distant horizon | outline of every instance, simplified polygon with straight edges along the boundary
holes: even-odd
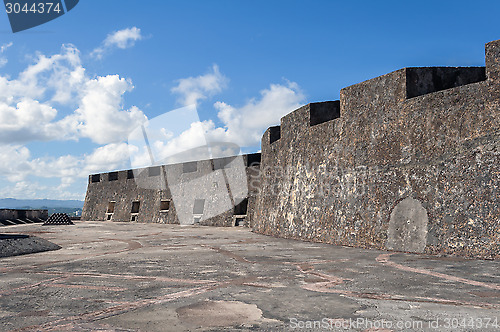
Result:
[[[44,198],[39,198],[27,199],[23,199],[8,197],[3,197],[5,198],[0,198],[0,200],[31,200],[35,201],[44,200],[63,201],[79,201],[83,202],[84,200],[69,199],[67,200],[60,199]]]
[[[33,209],[62,209],[82,209],[83,207],[84,201],[78,200],[71,200],[49,199],[27,199],[5,198],[0,198],[0,209],[22,209],[26,208]]]

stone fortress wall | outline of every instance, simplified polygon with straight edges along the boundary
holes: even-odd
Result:
[[[452,254],[470,257],[500,258],[499,166],[500,162],[500,40],[486,44],[486,68],[406,68],[342,89],[339,101],[309,104],[283,117],[280,126],[269,128],[262,138],[261,187],[253,213],[254,231],[269,235],[350,246],[435,254]]]
[[[148,222],[174,224],[197,224],[215,226],[228,226],[243,225],[247,223],[247,207],[249,201],[253,203],[258,189],[252,185],[251,178],[259,175],[260,154],[247,154],[238,159],[233,157],[189,162],[90,175],[81,220],[105,221]],[[242,165],[237,164],[241,161]]]
[[[309,104],[283,117],[280,126],[268,128],[262,139],[262,154],[245,156],[249,188],[247,221],[255,232],[281,237],[351,246],[433,254],[445,254],[484,258],[500,258],[499,164],[500,160],[500,40],[486,44],[486,67],[450,67],[406,68],[342,89],[339,100]],[[133,171],[114,172],[90,176],[86,200],[82,220],[120,220],[125,221],[178,223],[174,206],[170,205],[169,213],[162,212],[160,206],[172,196],[164,179],[166,167],[185,167],[180,165],[162,166],[158,176],[143,180],[166,184],[166,189],[141,189],[126,175]],[[239,207],[228,210],[217,217],[201,221],[205,225],[228,226],[237,224]],[[206,175],[216,169],[213,161],[198,161],[198,172]],[[141,201],[140,214],[131,215],[133,203]],[[259,159],[261,166],[250,166],[249,159]],[[193,198],[187,203],[194,213],[196,203]],[[109,211],[111,202],[115,202],[111,218]],[[178,182],[188,175],[179,172]]]
[[[6,226],[24,224],[40,223],[44,223],[48,218],[48,210],[42,209],[0,209],[0,226]]]

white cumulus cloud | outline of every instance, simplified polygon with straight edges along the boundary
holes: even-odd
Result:
[[[141,29],[135,27],[131,27],[116,31],[108,35],[102,43],[100,47],[96,48],[90,55],[94,57],[100,59],[108,52],[109,52],[116,48],[123,49],[129,48],[135,45],[136,41],[140,40],[144,38],[141,33]]]
[[[197,105],[199,101],[207,98],[221,92],[226,87],[228,80],[225,76],[220,73],[218,66],[214,64],[211,71],[209,73],[195,77],[190,77],[177,80],[178,85],[171,89],[171,92],[179,96],[178,101],[182,106]]]
[[[131,148],[125,143],[113,143],[98,148],[90,155],[86,156],[84,159],[84,165],[83,174],[87,175],[91,173],[95,173],[108,171],[118,169],[125,167],[128,163],[129,159],[129,149],[134,149],[133,147]]]
[[[135,105],[127,109],[123,109],[123,95],[134,88],[131,81],[116,75],[98,76],[94,78],[88,77],[81,62],[79,49],[72,45],[63,45],[60,52],[49,57],[39,53],[33,64],[29,65],[15,80],[5,76],[0,76],[0,143],[21,144],[32,141],[73,140],[88,138],[99,144],[107,144],[126,139],[128,133],[132,128],[145,121],[146,117]],[[65,116],[58,110],[62,108],[74,110]]]
[[[178,162],[190,160],[209,158],[207,150],[200,147],[225,142],[224,149],[230,149],[233,154],[240,152],[238,146],[257,150],[263,133],[267,128],[280,123],[280,118],[301,106],[304,102],[305,97],[297,83],[287,81],[283,84],[271,84],[268,88],[261,90],[259,96],[251,99],[241,106],[233,106],[221,101],[216,102],[213,106],[218,112],[218,117],[223,126],[219,126],[212,120],[200,121],[197,116],[189,123],[184,123],[179,120],[165,120],[172,118],[179,119],[188,117],[188,108],[179,109],[151,120],[148,127],[149,148],[143,144],[137,144],[138,140],[132,140],[135,150],[131,155],[132,159],[132,165],[136,167],[144,167],[153,163]],[[207,93],[201,90],[196,82],[201,81],[206,75],[180,80],[183,94],[188,100],[190,95],[197,100],[207,98]],[[162,128],[158,123],[166,124],[171,123],[173,128]],[[152,133],[154,127],[161,127],[162,133]],[[174,136],[170,135],[162,135],[163,131],[178,133]],[[216,66],[218,75],[222,76]],[[179,92],[178,88],[172,92]],[[185,115],[181,114],[184,109]],[[150,151],[153,155],[151,160]]]
[[[304,102],[305,96],[301,91],[297,83],[292,82],[288,82],[284,85],[280,84],[271,84],[269,88],[265,89],[260,92],[260,98],[253,98],[244,105],[240,107],[232,106],[220,101],[215,103],[214,106],[218,111],[218,117],[224,124],[224,128],[216,128],[207,134],[214,137],[212,138],[236,143],[242,146],[254,146],[259,145],[263,132],[269,127],[273,125],[279,124],[280,118],[301,106]]]
[[[134,106],[129,109],[125,110],[122,107],[124,93],[133,89],[132,83],[128,80],[121,78],[117,75],[109,75],[104,77],[88,80],[82,90],[79,108],[71,115],[61,121],[69,130],[77,133],[79,137],[86,137],[99,144],[106,144],[125,140],[129,132],[135,127],[143,122],[147,119],[141,110]]]

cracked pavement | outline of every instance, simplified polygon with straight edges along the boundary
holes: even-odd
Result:
[[[249,229],[169,225],[101,222],[76,222],[75,226],[22,225],[2,228],[2,233],[35,235],[62,246],[61,250],[0,259],[0,331],[231,331],[235,330],[292,331],[330,330],[339,331],[500,331],[500,262],[420,255],[345,247],[275,238],[252,233]]]

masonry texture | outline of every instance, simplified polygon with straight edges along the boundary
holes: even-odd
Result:
[[[0,226],[7,226],[21,224],[41,223],[45,222],[48,218],[48,210],[41,210],[43,209],[35,210],[13,209],[0,209]]]
[[[270,128],[262,138],[261,191],[253,210],[254,231],[270,235],[351,246],[437,254],[451,254],[471,257],[500,258],[499,186],[500,40],[486,44],[486,68],[406,68],[342,89],[340,101],[308,104],[282,118],[280,127]]]
[[[215,226],[233,226],[248,223],[246,216],[248,201],[253,204],[258,189],[252,179],[259,176],[260,153],[241,156],[197,161],[115,172],[90,175],[85,202],[82,213],[82,220],[148,222],[172,224],[197,224]]]
[[[443,254],[492,259],[500,257],[499,185],[500,143],[500,40],[486,44],[486,67],[462,67],[406,68],[342,89],[339,100],[308,104],[281,118],[281,125],[268,128],[262,139],[262,153],[244,156],[244,171],[218,173],[220,160],[209,160],[151,168],[91,175],[81,220],[109,220],[120,221],[200,224],[218,226],[232,226],[244,221],[256,232],[281,237],[359,247],[433,254]],[[232,185],[226,179],[248,183],[248,194],[223,196],[199,189]],[[176,196],[188,198],[174,204],[170,201]]]

